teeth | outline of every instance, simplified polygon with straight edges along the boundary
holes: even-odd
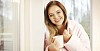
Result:
[[[60,20],[61,19],[57,19],[56,21],[55,19],[55,22],[59,22]]]
[[[55,20],[58,21],[60,20]]]

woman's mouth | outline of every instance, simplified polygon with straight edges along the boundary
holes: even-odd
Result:
[[[55,21],[56,23],[60,22],[61,18],[57,19]]]

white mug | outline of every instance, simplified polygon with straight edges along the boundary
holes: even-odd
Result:
[[[63,35],[60,35],[53,37],[59,44],[59,48],[62,48],[64,44],[63,39]],[[55,41],[54,42],[55,44]]]

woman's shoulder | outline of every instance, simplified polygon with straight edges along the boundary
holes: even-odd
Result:
[[[73,28],[77,27],[75,28],[81,29],[79,28],[83,26],[79,23],[73,20],[68,20],[68,27],[73,29]]]
[[[71,26],[72,27],[78,24],[76,21],[72,20],[68,20],[68,26]]]
[[[76,21],[72,20],[68,20],[68,23],[73,24],[80,24]]]

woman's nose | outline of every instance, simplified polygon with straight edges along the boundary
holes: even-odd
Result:
[[[59,16],[55,14],[54,19],[57,19],[58,17]]]

